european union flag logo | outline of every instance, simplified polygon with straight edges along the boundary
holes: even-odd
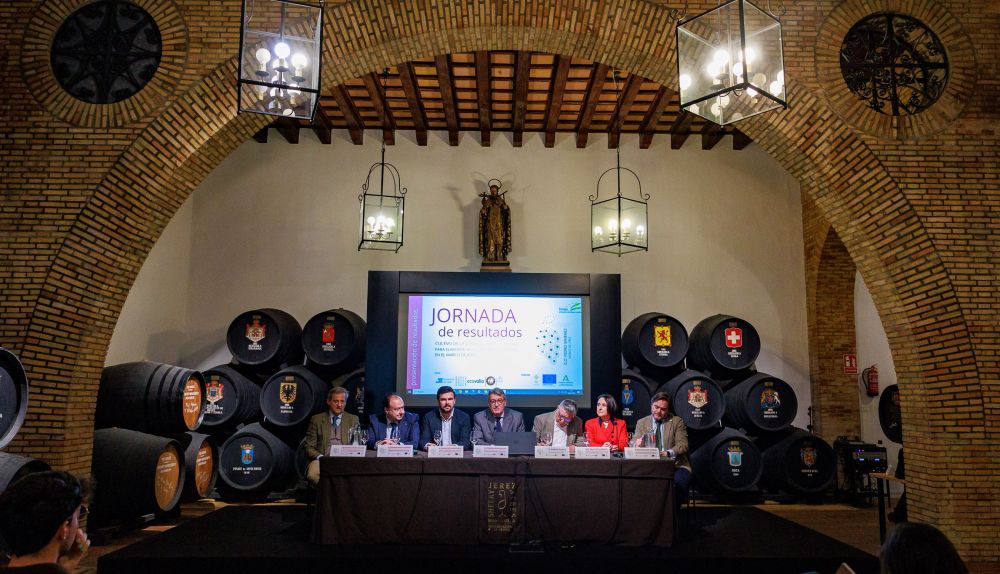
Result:
[[[557,374],[542,374],[542,385],[555,385],[557,382]]]

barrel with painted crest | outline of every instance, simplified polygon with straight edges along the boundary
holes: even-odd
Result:
[[[296,319],[287,312],[271,308],[264,308],[241,313],[232,321],[227,331],[227,346],[236,361],[262,371],[273,371],[287,365],[301,365],[303,359],[302,338],[302,328]]]
[[[743,319],[729,315],[720,314],[705,319],[699,322],[690,333],[687,357],[687,364],[689,368],[705,372],[717,379],[727,379],[730,374],[746,370],[752,366],[760,353],[760,337],[752,324]]]

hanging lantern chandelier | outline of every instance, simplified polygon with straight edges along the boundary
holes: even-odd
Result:
[[[783,4],[775,14],[769,6],[765,11],[748,0],[732,0],[677,25],[677,47],[681,108],[723,126],[777,108],[787,108],[780,17],[784,11]]]
[[[323,5],[284,0],[243,0],[241,27],[238,85],[238,111],[301,119],[312,120],[319,100],[320,86]]]
[[[406,188],[401,186],[401,181],[398,169],[385,161],[386,144],[384,134],[381,145],[381,160],[370,167],[367,178],[362,186],[362,193],[359,197],[361,214],[359,251],[362,249],[399,251],[403,244],[403,223]],[[387,67],[382,73],[382,94],[384,94],[388,77]],[[378,187],[377,192],[372,188],[375,184],[372,177],[378,177]]]
[[[650,195],[642,193],[640,179],[632,169],[622,167],[620,163],[620,143],[616,147],[616,166],[603,172],[599,178],[595,195],[589,196],[591,203],[592,252],[599,251],[617,254],[619,258],[623,254],[636,251],[648,251],[648,214],[647,205]],[[602,183],[606,176],[614,183],[614,194],[607,199],[599,201]],[[636,199],[627,197],[623,192],[622,180],[623,176],[630,182],[634,178],[637,189]],[[620,93],[618,81],[618,70],[612,74],[620,106]],[[619,122],[622,115],[619,111]]]

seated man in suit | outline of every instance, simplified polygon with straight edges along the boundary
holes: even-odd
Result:
[[[551,437],[551,446],[574,446],[578,438],[583,438],[584,426],[583,420],[576,416],[577,410],[577,405],[574,400],[566,399],[561,401],[553,412],[541,414],[535,417],[532,430],[538,436]]]
[[[471,449],[470,437],[471,429],[470,417],[466,413],[455,409],[456,397],[454,390],[449,386],[442,386],[437,391],[438,409],[433,410],[424,415],[421,422],[420,444],[425,451],[435,444],[434,439],[435,433],[440,433],[440,446],[458,445],[467,450]]]
[[[499,432],[524,432],[525,428],[522,414],[516,410],[506,408],[506,401],[505,392],[499,388],[493,388],[487,396],[488,402],[488,409],[476,413],[473,418],[472,440],[473,444],[493,445],[495,441],[495,434]]]
[[[345,412],[348,391],[344,388],[339,386],[333,388],[328,392],[326,402],[329,411],[315,415],[310,418],[304,444],[305,451],[311,461],[308,466],[306,474],[307,480],[314,486],[319,482],[319,457],[328,454],[330,445],[342,445],[349,444],[349,429],[358,426],[359,420],[357,416]]]
[[[382,444],[400,444],[411,445],[417,448],[419,444],[419,417],[413,413],[406,413],[403,398],[395,393],[389,393],[384,397],[383,402],[384,414],[370,415],[370,431],[368,437],[368,448],[373,449]]]
[[[662,456],[675,461],[675,472],[674,476],[676,499],[678,506],[687,500],[691,478],[691,468],[688,458],[688,438],[686,426],[680,417],[670,414],[669,409],[670,395],[665,392],[658,392],[651,398],[651,415],[640,419],[636,424],[634,436],[642,437],[652,433],[654,437],[654,445],[645,445],[659,448]]]

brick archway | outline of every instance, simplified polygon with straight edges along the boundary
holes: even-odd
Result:
[[[963,417],[968,455],[956,456],[950,431],[938,423],[955,410],[947,401],[982,388],[966,321],[947,269],[913,205],[872,150],[808,85],[792,76],[788,83],[790,110],[758,116],[743,123],[742,128],[802,183],[804,192],[835,229],[870,288],[889,336],[902,392],[913,517],[941,525],[964,551],[980,556],[991,556],[981,531],[996,533],[997,510],[985,510],[974,519],[965,514],[975,489],[985,489],[998,464],[985,458],[995,439],[988,433],[987,407],[981,399]],[[217,164],[266,122],[266,117],[236,116],[233,101],[218,94],[232,94],[236,68],[234,59],[223,63],[171,99],[171,104],[139,133],[89,196],[61,242],[34,301],[20,351],[25,365],[41,379],[40,390],[58,395],[52,416],[32,417],[14,448],[45,456],[56,465],[78,471],[89,470],[93,404],[106,350],[126,295],[150,249],[180,205]],[[665,7],[638,0],[596,3],[586,0],[550,3],[399,0],[393,2],[347,3],[329,8],[326,34],[324,84],[329,85],[406,60],[442,53],[484,49],[515,49],[562,53],[595,60],[675,86],[672,26]],[[931,469],[966,462],[977,471],[962,486]],[[937,365],[948,356],[969,359],[944,370]]]

